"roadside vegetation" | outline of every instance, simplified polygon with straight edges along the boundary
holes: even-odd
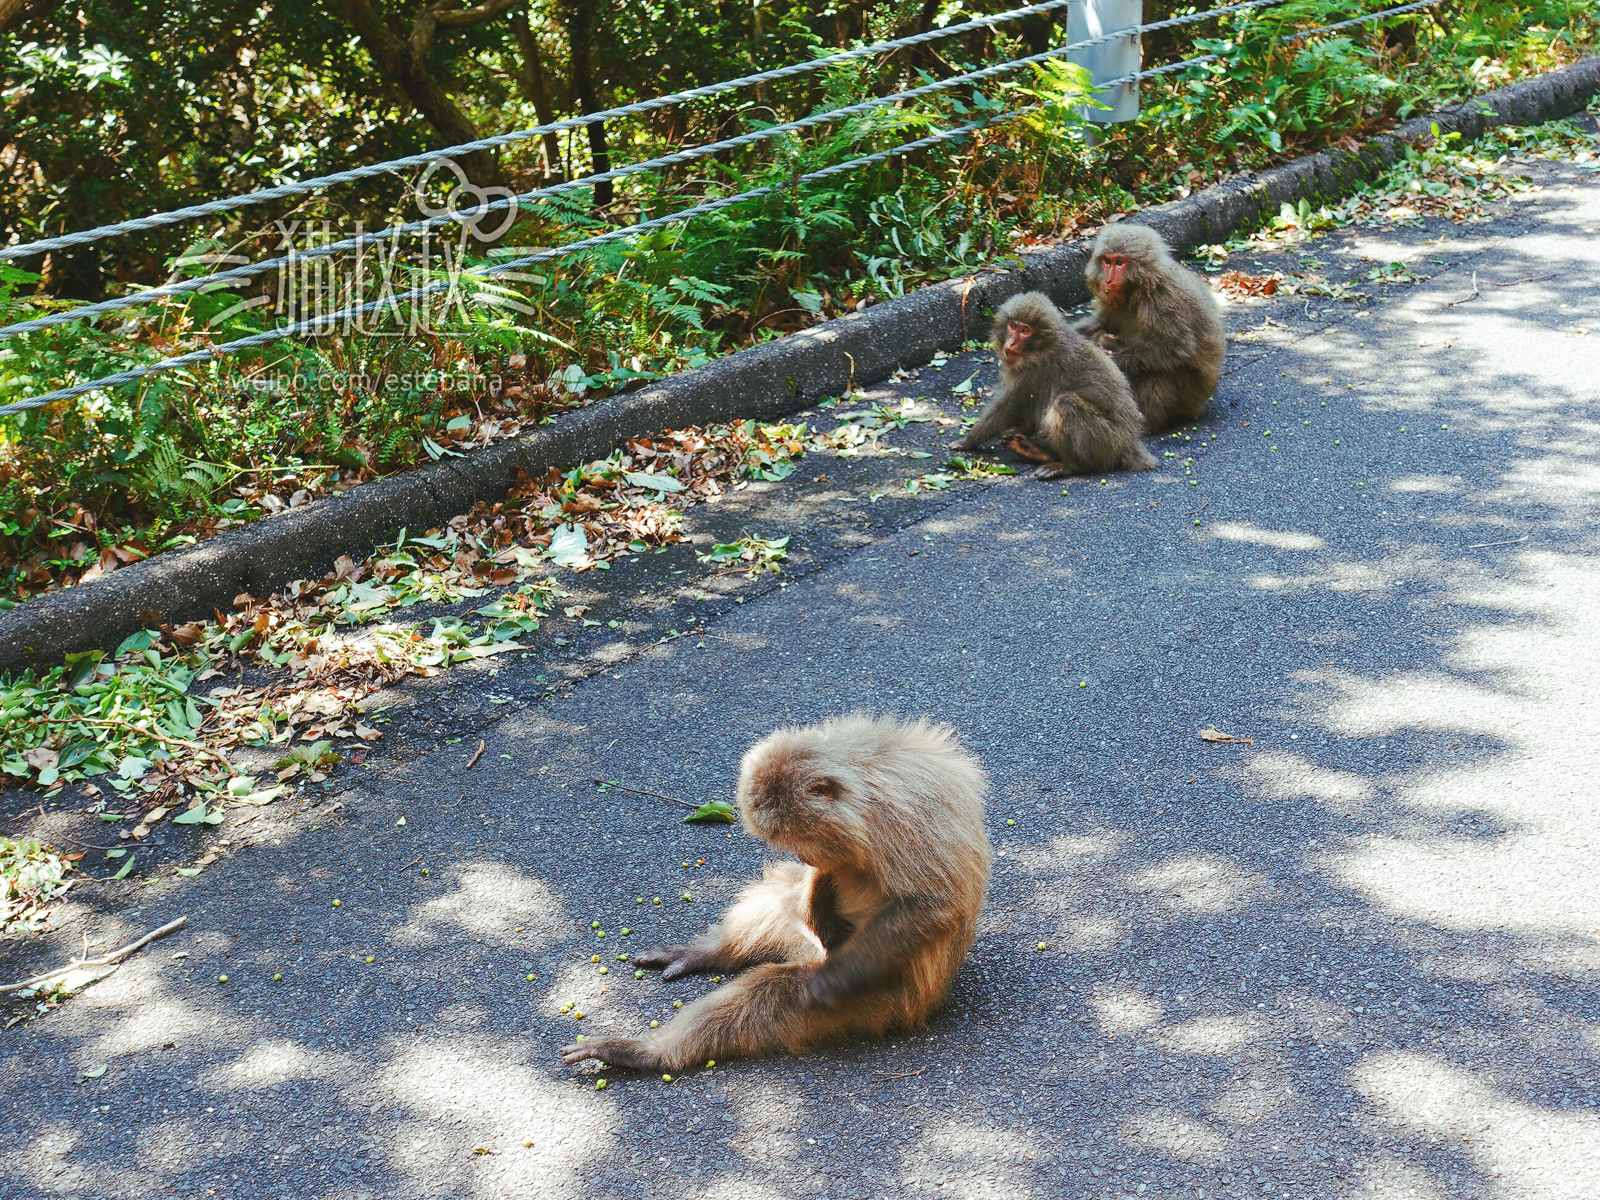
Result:
[[[970,139],[596,248],[504,282],[479,282],[428,313],[427,333],[403,337],[382,326],[294,341],[0,420],[0,606],[116,569],[142,557],[397,470],[512,436],[570,406],[1095,227],[1109,216],[1175,198],[1241,170],[1367,135],[1415,112],[1569,62],[1592,46],[1600,7],[1590,0],[1511,4],[1456,0],[1430,11],[1283,48],[1280,36],[1352,15],[1348,2],[1296,1],[1147,39],[1148,64],[1214,52],[1221,61],[1145,83],[1142,115],[1091,147],[1073,135],[1082,79],[1056,66],[774,139],[747,150],[533,204],[495,247],[462,241],[457,265],[483,264],[519,245],[546,246],[801,173],[1019,105],[1043,104]],[[317,5],[246,11],[230,4],[89,6],[80,17],[30,15],[3,35],[13,193],[0,211],[9,238],[25,240],[644,97],[1008,7],[910,4],[627,7],[613,11],[585,1],[497,10],[495,20],[436,33],[426,64],[449,103],[418,100],[376,10],[352,2],[348,29]],[[1058,45],[1065,29],[1034,19],[986,32],[608,126],[603,132],[530,142],[465,164],[475,182],[524,190]],[[411,178],[384,178],[276,210],[261,208],[0,268],[0,315],[10,322],[279,252],[286,222],[297,245],[416,217]],[[0,402],[283,324],[284,281],[267,275],[256,289],[209,292],[0,342]],[[408,286],[436,277],[441,265],[408,261],[396,282]],[[1153,2],[1150,20],[1188,9]]]

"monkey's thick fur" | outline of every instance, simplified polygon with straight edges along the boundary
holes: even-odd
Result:
[[[747,831],[802,860],[767,865],[764,878],[747,886],[720,922],[691,944],[661,947],[632,956],[638,966],[665,968],[663,977],[743,971],[737,978],[685,1008],[658,1036],[643,1038],[592,1037],[561,1050],[568,1064],[592,1057],[619,1066],[672,1072],[722,1059],[785,1050],[796,1055],[830,1040],[918,1029],[940,1003],[973,938],[992,858],[983,819],[988,777],[948,726],[855,714],[810,727],[780,729],[758,742],[742,759],[737,804]]]
[[[1159,235],[1146,226],[1119,222],[1100,231],[1085,275],[1096,304],[1094,317],[1079,326],[1081,332],[1099,338],[1131,385],[1135,400],[1144,417],[1144,432],[1155,433],[1197,419],[1216,390],[1227,345],[1219,307],[1207,282],[1175,261]],[[1108,297],[1104,284],[1103,259],[1107,253],[1126,255],[1129,263],[1119,297]]]
[[[994,315],[994,343],[1001,376],[999,390],[961,444],[964,449],[975,449],[1011,428],[1025,439],[1013,449],[1036,449],[1049,459],[1034,473],[1041,478],[1114,471],[1142,471],[1154,467],[1156,462],[1140,442],[1142,419],[1126,381],[1105,351],[1070,327],[1052,301],[1040,292],[1012,296]],[[1015,321],[1032,328],[1021,354],[1011,358],[1004,351],[1007,326]]]

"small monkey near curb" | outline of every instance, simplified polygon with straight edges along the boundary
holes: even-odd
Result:
[[[1038,479],[1112,471],[1141,471],[1155,467],[1155,461],[1139,440],[1143,421],[1126,381],[1106,353],[1068,325],[1052,301],[1040,292],[1014,295],[995,314],[994,345],[1001,376],[998,392],[958,447],[971,451],[1007,430],[1014,430],[1007,447],[1037,466],[1033,474]]]
[[[743,757],[738,787],[738,808],[747,831],[801,860],[768,864],[762,880],[748,884],[720,922],[690,944],[661,947],[632,956],[638,967],[662,968],[665,980],[693,973],[744,973],[690,1005],[655,1038],[593,1037],[561,1049],[567,1064],[593,1058],[621,1067],[672,1072],[726,1058],[787,1051],[795,1055],[832,1040],[918,1029],[940,1004],[973,939],[992,857],[983,819],[988,777],[947,725],[857,714],[805,728],[783,728],[762,739]]]

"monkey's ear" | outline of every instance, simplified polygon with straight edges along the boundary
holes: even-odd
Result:
[[[832,800],[838,800],[842,793],[842,786],[837,779],[827,776],[823,776],[813,783],[811,790],[817,795]]]

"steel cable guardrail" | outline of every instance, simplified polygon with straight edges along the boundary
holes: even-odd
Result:
[[[749,86],[755,86],[832,66],[985,28],[1067,7],[1082,0],[1044,0],[1040,3],[946,27],[836,53],[799,63],[566,119],[391,160],[194,205],[10,247],[0,248],[0,261],[86,244],[124,233],[139,232],[380,175],[481,151],[494,149],[616,118],[635,115]]]
[[[651,159],[521,193],[468,209],[454,210],[424,219],[367,233],[209,275],[162,285],[124,296],[0,327],[0,339],[101,316],[166,298],[243,281],[294,262],[333,255],[397,237],[414,235],[448,224],[471,221],[506,208],[757,143],[769,139],[971,83],[980,82],[1014,70],[1139,33],[1179,26],[1239,11],[1282,4],[1288,0],[1247,0],[1239,4],[1120,30],[901,91]]]
[[[794,177],[784,183],[752,189],[507,261],[468,268],[461,274],[486,279],[635,235],[686,221],[692,218],[950,141],[1043,107],[1036,104],[1001,113],[871,154]],[[456,281],[448,278],[310,320],[290,324],[216,346],[187,353],[1,406],[1,417],[168,371],[207,362],[287,338],[326,331],[331,322],[363,316],[382,308],[419,300],[457,286]],[[1031,57],[1034,61],[1125,36],[1189,23],[1225,13],[1279,4],[1286,0],[1251,0],[1245,3],[1125,29]],[[1336,30],[1437,5],[1445,0],[1418,0],[1325,26],[1295,32],[1278,39],[1280,45]],[[1223,55],[1212,54],[1152,68],[1101,83],[1100,88],[1151,78],[1220,60]],[[481,208],[461,215],[470,217],[487,209]],[[200,282],[214,282],[218,275]]]
[[[1240,11],[1284,4],[1288,0],[1246,0],[1238,4],[1119,30],[901,91],[651,159],[520,193],[468,209],[453,210],[423,219],[300,250],[210,275],[175,282],[91,304],[0,327],[0,339],[101,316],[175,296],[240,282],[293,263],[334,255],[398,237],[416,235],[444,225],[467,222],[514,206],[754,144],[776,137],[972,83],[1129,36],[1184,25]]]

